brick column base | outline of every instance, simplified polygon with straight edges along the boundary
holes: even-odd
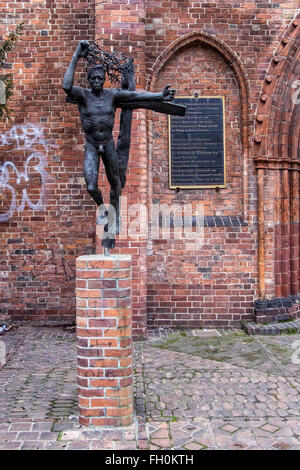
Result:
[[[132,423],[133,417],[132,362],[131,300],[131,256],[125,255],[112,255],[108,257],[101,255],[89,255],[77,257],[76,266],[76,315],[78,346],[78,387],[79,409],[79,424],[86,426],[126,426]]]

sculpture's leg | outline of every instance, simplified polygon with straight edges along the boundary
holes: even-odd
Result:
[[[98,206],[103,204],[102,194],[98,187],[98,176],[100,157],[99,159],[98,149],[93,145],[86,141],[85,153],[84,158],[84,176],[87,187],[88,192]]]
[[[101,154],[105,168],[107,178],[111,187],[110,194],[110,204],[114,207],[116,215],[116,223],[115,234],[118,235],[120,230],[119,225],[119,217],[120,213],[119,206],[119,198],[121,194],[122,188],[119,173],[119,167],[117,155],[115,149],[115,145],[112,137],[111,140],[105,145],[103,154]],[[110,227],[108,227],[108,231],[110,232]]]
[[[100,214],[96,223],[104,225],[107,221],[107,213],[106,209],[104,205],[102,194],[98,186],[98,175],[100,159],[99,153],[99,149],[87,141],[86,143],[84,161],[84,176],[86,183],[88,192],[98,206],[102,206]]]

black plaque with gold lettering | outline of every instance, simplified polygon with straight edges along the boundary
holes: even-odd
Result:
[[[226,187],[225,139],[224,118],[224,97],[180,97],[175,99],[174,103],[186,106],[187,108],[185,116],[169,116],[169,185],[171,189],[180,188],[184,189]]]

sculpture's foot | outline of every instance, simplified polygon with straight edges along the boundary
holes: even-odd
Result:
[[[109,249],[110,250],[115,248],[115,240],[116,239],[107,237],[107,238],[102,239],[102,240],[101,244],[104,248],[105,253],[107,253]]]
[[[103,213],[99,214],[98,218],[97,219],[96,224],[99,225],[106,226],[108,223],[108,211],[105,210]]]

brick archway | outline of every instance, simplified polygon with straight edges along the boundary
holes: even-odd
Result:
[[[228,184],[224,191],[199,189],[175,192],[169,189],[169,160],[166,116],[152,116],[148,121],[148,192],[148,200],[154,204],[163,203],[169,207],[178,202],[180,209],[189,204],[194,209],[198,204],[202,206],[204,213],[207,218],[203,246],[190,250],[184,237],[176,240],[172,233],[168,240],[149,240],[148,249],[151,254],[148,258],[148,324],[149,328],[163,324],[180,326],[189,325],[205,326],[212,325],[214,321],[218,324],[235,322],[239,312],[231,313],[236,306],[236,299],[242,297],[242,284],[246,293],[249,288],[250,269],[241,266],[241,257],[245,252],[245,242],[247,238],[247,247],[254,246],[247,224],[250,194],[248,181],[249,147],[249,89],[247,75],[237,55],[221,41],[206,33],[192,33],[171,44],[155,61],[148,83],[148,89],[158,92],[168,83],[177,88],[179,96],[221,96],[225,96],[225,121],[227,156]],[[220,215],[228,216],[228,221],[239,215],[242,224],[238,227],[225,226],[221,221],[217,227],[213,225]],[[253,304],[248,296],[247,313],[249,319],[253,317]],[[254,249],[248,259],[255,273],[256,268]],[[234,232],[235,243],[231,243],[231,231]],[[237,281],[236,291],[230,286]],[[221,285],[223,297],[219,295]],[[243,297],[241,306],[246,305]]]
[[[299,189],[300,158],[299,153],[299,120],[300,106],[293,98],[295,91],[294,84],[299,76],[300,68],[300,13],[292,22],[280,42],[271,60],[264,82],[257,109],[254,145],[254,157],[258,178],[258,209],[259,231],[259,258],[260,298],[296,296],[300,291],[300,273],[299,222],[300,218]],[[266,222],[274,223],[273,233],[266,230]],[[267,278],[274,279],[272,290],[266,284]],[[269,252],[273,254],[274,262],[269,257]]]
[[[203,45],[210,48],[218,54],[219,54],[232,70],[237,81],[239,91],[240,105],[241,131],[243,171],[243,216],[246,221],[248,218],[249,196],[249,138],[250,128],[249,124],[250,120],[249,99],[250,89],[248,77],[242,63],[237,55],[225,42],[216,37],[204,32],[194,32],[187,34],[171,43],[157,58],[154,63],[148,79],[147,87],[150,91],[154,91],[157,77],[174,55],[184,49],[199,45]]]

